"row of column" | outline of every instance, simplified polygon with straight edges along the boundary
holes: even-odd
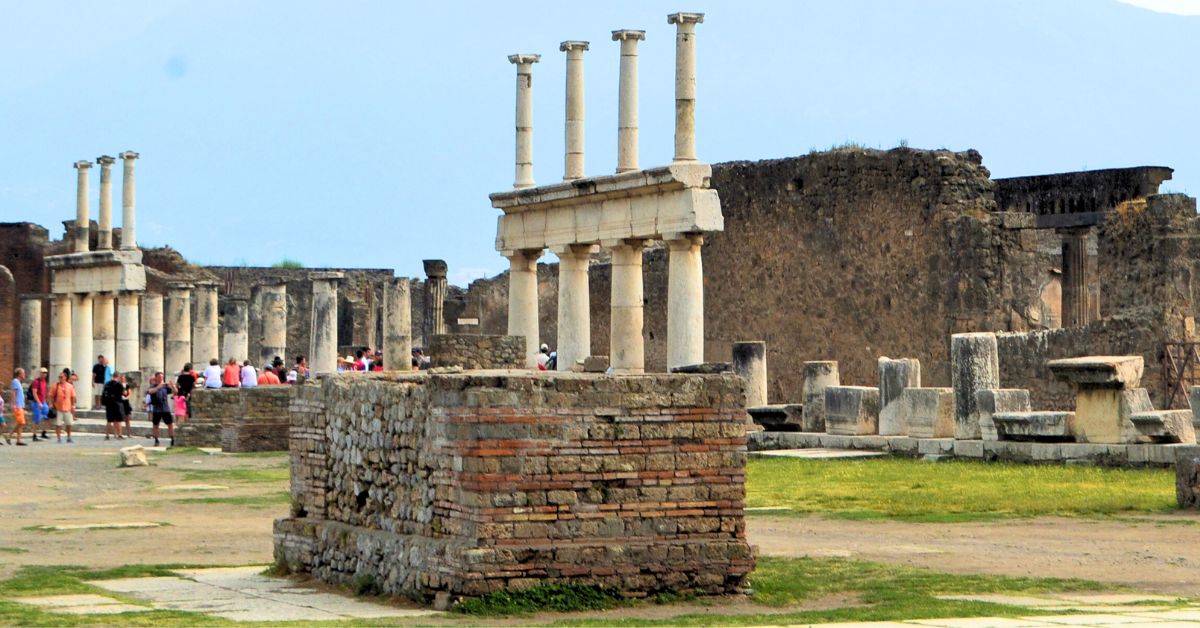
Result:
[[[137,152],[125,151],[118,156],[123,162],[122,211],[122,233],[121,250],[137,249],[136,234],[134,161],[140,156]],[[117,158],[105,155],[97,158],[96,163],[100,165],[100,187],[97,250],[112,250],[112,167]],[[77,174],[77,210],[75,236],[73,251],[77,253],[88,252],[90,247],[89,231],[90,226],[88,170],[93,166],[92,162],[81,160],[74,164]]]

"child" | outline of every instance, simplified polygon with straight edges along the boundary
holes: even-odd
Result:
[[[4,432],[6,423],[4,415],[5,404],[4,400],[3,395],[0,395],[0,433]],[[0,444],[4,444],[4,442],[0,442]]]

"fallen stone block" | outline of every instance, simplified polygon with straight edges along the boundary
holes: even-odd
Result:
[[[120,467],[149,466],[148,460],[145,454],[144,448],[140,445],[133,445],[135,446],[125,447],[120,449]]]
[[[1196,443],[1196,436],[1192,421],[1193,417],[1193,410],[1165,410],[1136,413],[1131,415],[1129,419],[1137,433],[1145,440],[1155,443],[1177,443],[1192,444]]]
[[[993,415],[997,413],[1032,412],[1029,390],[1022,389],[988,389],[976,391],[976,406],[978,414],[982,440],[989,441],[999,440],[993,420]]]
[[[769,431],[781,431],[800,432],[803,427],[803,404],[775,404],[748,408],[747,411],[750,415],[754,423]]]
[[[955,438],[955,396],[952,388],[908,388],[903,391],[901,399],[897,404],[907,417],[907,434],[914,438]]]
[[[873,387],[855,386],[830,386],[825,389],[825,425],[827,434],[848,436],[874,434],[878,433],[879,390]]]
[[[1019,412],[997,413],[992,416],[999,440],[1023,440],[1027,441],[1048,440],[1071,440],[1072,424],[1075,418],[1075,413],[1067,412],[1041,411],[1043,412]]]
[[[707,362],[703,363],[679,366],[670,369],[670,373],[691,374],[719,374],[728,372],[732,372],[732,365],[727,362]]]

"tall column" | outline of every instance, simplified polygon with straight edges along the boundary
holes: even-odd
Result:
[[[17,366],[25,369],[30,381],[37,376],[38,370],[43,364],[41,351],[42,339],[42,325],[43,295],[22,295],[20,310],[20,332],[19,337],[20,349],[19,360]]]
[[[139,366],[142,373],[142,382],[149,382],[152,375],[159,371],[170,373],[165,367],[164,356],[164,325],[163,296],[159,294],[146,292],[142,297],[141,302]]]
[[[108,293],[99,293],[94,296],[92,302],[94,321],[93,333],[94,343],[94,351],[99,355],[103,355],[113,367],[115,371],[126,371],[125,365],[115,363],[116,351],[115,305],[115,295]]]
[[[444,304],[448,288],[447,278],[448,268],[445,260],[423,260],[424,269],[427,276],[426,287],[426,311],[427,319],[426,338],[425,342],[429,344],[431,336],[447,333],[444,311]]]
[[[609,355],[611,368],[618,373],[644,373],[643,260],[644,240],[620,240],[604,244],[611,250],[610,339]]]
[[[612,32],[613,41],[620,41],[619,99],[618,108],[618,158],[617,173],[638,170],[638,53],[638,41],[645,39],[645,30],[620,30]]]
[[[222,318],[223,334],[221,357],[223,361],[231,358],[236,359],[240,365],[245,360],[249,359],[249,339],[248,300],[239,298],[227,298],[225,302],[224,314]]]
[[[139,328],[139,308],[140,294],[136,292],[123,292],[117,296],[117,319],[115,361],[115,368],[121,372],[141,371]],[[143,384],[147,383],[148,379],[143,379]]]
[[[89,250],[89,226],[90,222],[88,192],[88,169],[92,168],[92,163],[82,159],[73,165],[77,170],[77,209],[75,229],[74,253],[86,252]]]
[[[384,342],[383,347],[385,369],[406,371],[411,369],[412,340],[411,335],[411,281],[408,277],[391,278],[385,285],[384,292],[385,309],[384,328]]]
[[[64,294],[55,294],[51,306],[51,334],[49,346],[50,353],[49,360],[52,380],[66,368],[72,368],[73,363],[72,336],[73,332],[72,305],[71,296]]]
[[[676,45],[676,63],[675,86],[676,114],[674,162],[696,161],[695,143],[695,81],[696,77],[695,62],[695,25],[704,21],[704,13],[680,13],[668,15],[668,24],[677,24]]]
[[[955,438],[961,440],[979,440],[982,434],[976,392],[1000,388],[999,375],[998,344],[995,333],[964,333],[952,335],[950,349],[952,384],[955,397]]]
[[[1062,324],[1064,328],[1085,326],[1091,319],[1091,310],[1089,306],[1088,279],[1088,228],[1058,230],[1062,240]]]
[[[335,372],[337,363],[338,299],[338,282],[343,276],[341,272],[312,273],[312,333],[309,360],[310,369],[315,374],[326,374]]]
[[[583,54],[589,47],[589,41],[565,41],[560,44],[560,51],[566,52],[566,80],[564,181],[583,178],[585,169],[584,116],[585,112]]]
[[[533,132],[532,65],[540,60],[540,54],[515,54],[508,57],[509,61],[517,66],[516,109],[516,140],[514,189],[534,187],[533,168]]]
[[[118,155],[123,160],[122,219],[121,249],[137,249],[136,234],[134,161],[139,157],[138,153],[131,151],[125,151]]]
[[[205,365],[215,358],[222,361],[223,356],[220,355],[218,319],[218,284],[214,282],[196,282],[194,296],[194,318],[192,322],[192,363]]]
[[[72,308],[71,343],[72,356],[71,361],[71,368],[79,376],[76,385],[77,398],[76,407],[81,410],[91,410],[93,403],[92,378],[92,367],[96,356],[93,353],[93,303],[91,294],[75,295]]]
[[[112,193],[111,172],[115,159],[107,154],[97,158],[96,162],[100,165],[101,170],[100,177],[100,190],[97,250],[108,250],[112,248]]]
[[[574,244],[554,249],[559,257],[558,308],[557,328],[558,332],[557,369],[561,371],[569,371],[577,361],[591,355],[590,328],[590,293],[588,272],[590,255],[598,249],[595,245]]]
[[[686,365],[702,363],[704,359],[704,328],[702,250],[703,234],[671,234],[666,240],[669,248],[668,291],[668,316],[667,363],[668,369]]]
[[[279,282],[265,285],[261,287],[262,308],[262,329],[260,362],[264,364],[272,361],[275,356],[280,356],[287,361],[287,286],[285,282]]]
[[[191,297],[194,286],[188,283],[177,282],[168,284],[168,290],[165,301],[164,335],[165,339],[165,373],[171,374],[180,372],[186,363],[192,362],[192,352]]]
[[[540,338],[539,329],[537,270],[537,260],[543,254],[541,249],[511,251],[505,255],[510,262],[509,281],[508,335],[521,336],[525,337],[526,355],[526,367],[536,368]]]
[[[732,349],[732,366],[735,373],[747,380],[746,407],[751,408],[768,405],[768,387],[766,350],[764,341],[743,341],[734,343]]]

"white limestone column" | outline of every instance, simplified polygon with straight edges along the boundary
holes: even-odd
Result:
[[[310,369],[316,375],[336,372],[338,346],[337,342],[338,320],[338,282],[344,276],[339,271],[311,274],[313,292],[312,301],[311,347],[309,358]]]
[[[51,305],[51,333],[49,347],[50,354],[49,359],[52,380],[56,381],[57,375],[67,368],[72,368],[73,362],[72,340],[73,328],[72,309],[73,311],[71,296],[64,294],[56,294]]]
[[[260,363],[265,364],[271,362],[276,355],[287,361],[287,286],[284,281],[263,285],[260,292],[262,301],[261,311],[262,319],[261,330],[262,328]]]
[[[197,282],[193,293],[194,307],[194,312],[192,324],[191,357],[193,364],[206,365],[215,358],[223,362],[223,358],[220,354],[218,319],[218,284],[214,282]]]
[[[560,51],[566,52],[565,148],[563,181],[579,179],[585,177],[585,145],[584,118],[585,110],[583,53],[589,49],[589,41],[565,41],[560,44]]]
[[[445,313],[444,307],[448,289],[448,282],[447,278],[448,268],[447,264],[444,260],[436,259],[423,260],[423,266],[426,274],[425,291],[427,324],[424,333],[426,337],[424,343],[429,344],[432,336],[446,334]]]
[[[226,298],[223,318],[222,319],[223,334],[221,356],[222,361],[232,358],[237,360],[240,365],[244,360],[249,359],[249,337],[248,300],[239,298]]]
[[[89,223],[90,225],[88,190],[88,169],[92,168],[92,163],[82,159],[73,165],[77,170],[77,210],[75,228],[74,253],[86,252],[89,250]]]
[[[165,368],[164,355],[164,319],[163,296],[159,294],[146,292],[141,298],[141,316],[139,329],[140,334],[139,366],[142,373],[142,382],[149,382],[151,376],[155,373],[161,371],[165,374],[170,372]]]
[[[386,370],[411,371],[412,338],[411,333],[411,281],[408,277],[391,278],[385,285],[384,299],[385,303],[384,334],[384,366]]]
[[[117,155],[123,160],[122,217],[121,249],[137,249],[136,231],[134,162],[139,156],[138,152],[126,151]]]
[[[761,341],[743,341],[734,343],[732,349],[732,366],[735,373],[747,380],[746,395],[746,408],[752,408],[768,405],[768,383],[767,360],[765,342]]]
[[[610,367],[617,373],[644,373],[643,260],[644,240],[620,240],[604,244],[611,250],[610,339]]]
[[[121,372],[141,371],[139,325],[139,308],[140,294],[136,292],[122,292],[117,299],[117,319],[115,360],[114,365],[115,369]],[[144,378],[142,382],[149,382]]]
[[[116,352],[115,301],[115,295],[108,293],[100,293],[93,296],[92,303],[94,321],[93,325],[94,351],[99,355],[103,355],[113,366],[115,371],[124,371],[125,367],[115,362]]]
[[[574,244],[554,249],[560,258],[559,269],[557,327],[558,332],[557,361],[557,371],[569,371],[577,361],[591,355],[589,265],[590,256],[598,247],[586,244]]]
[[[107,154],[97,158],[96,162],[100,165],[100,189],[97,250],[112,250],[112,191],[111,172],[115,159]]]
[[[514,189],[534,187],[533,168],[533,128],[532,65],[540,60],[540,54],[515,54],[508,57],[509,61],[517,66],[516,109],[516,152]]]
[[[696,78],[695,61],[695,25],[704,21],[704,13],[681,13],[668,15],[668,24],[677,24],[676,45],[676,63],[675,86],[676,108],[675,145],[674,162],[687,162],[696,160],[695,140],[695,82]]]
[[[645,39],[645,30],[626,30],[612,31],[613,41],[620,41],[619,97],[618,108],[618,162],[616,172],[619,173],[638,170],[638,105],[638,41]]]
[[[42,344],[42,331],[43,295],[22,295],[20,303],[20,325],[19,336],[20,352],[17,366],[25,369],[30,381],[38,376],[38,371],[43,364],[41,348]]]
[[[537,355],[540,341],[539,328],[537,270],[537,260],[543,254],[541,249],[508,252],[505,256],[510,260],[509,281],[508,335],[525,337],[526,355],[526,367],[537,368]]]
[[[702,250],[703,234],[670,234],[666,239],[669,249],[668,290],[668,316],[667,363],[668,369],[686,365],[702,363],[704,359],[704,328]]]
[[[168,284],[165,302],[164,336],[165,340],[165,371],[168,375],[180,372],[185,363],[192,362],[192,352],[191,297],[194,286],[189,283],[176,282]]]
[[[93,407],[92,368],[96,357],[93,351],[93,302],[91,294],[80,294],[75,296],[72,308],[71,368],[79,376],[76,385],[77,399],[76,408],[80,410],[89,410]]]

